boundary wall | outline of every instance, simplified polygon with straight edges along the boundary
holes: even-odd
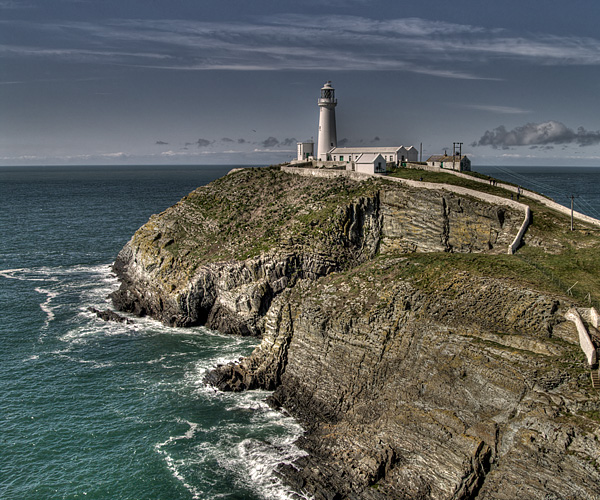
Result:
[[[369,174],[352,171],[323,169],[316,169],[297,167],[282,166],[281,170],[288,173],[310,177],[331,178],[342,176],[355,180],[367,180],[375,177],[402,184],[409,187],[421,189],[442,190],[465,196],[469,196],[492,204],[509,206],[524,213],[524,220],[515,238],[508,249],[508,254],[514,254],[521,243],[521,240],[531,220],[531,212],[529,206],[516,201],[493,195],[454,185],[434,183],[404,179],[376,174]]]
[[[598,329],[600,322],[600,315],[597,310],[593,307],[591,308],[590,309],[590,313],[591,321],[594,327]]]
[[[520,192],[521,196],[526,196],[570,217],[571,213],[570,209],[540,194],[515,186],[499,182],[496,185],[496,186],[515,193]],[[483,184],[489,184],[488,180],[480,178],[460,172],[449,169],[425,165],[407,164],[407,168],[424,170],[434,172],[438,172],[450,174]],[[600,220],[591,217],[573,210],[573,218],[600,227]]]
[[[575,323],[579,336],[580,347],[585,354],[589,365],[592,367],[596,365],[598,361],[596,348],[593,343],[578,311],[573,308],[566,313],[565,318]]]

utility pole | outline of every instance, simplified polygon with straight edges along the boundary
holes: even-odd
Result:
[[[454,172],[455,168],[456,150],[456,142],[453,142],[453,152],[452,156],[453,160],[453,165],[452,169]]]
[[[459,172],[460,170],[460,164],[462,156],[462,147],[463,143],[461,142],[453,142],[453,170],[455,170],[455,162],[457,151],[457,147],[458,145],[459,163]]]

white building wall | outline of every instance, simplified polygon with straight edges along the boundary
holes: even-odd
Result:
[[[321,106],[320,109],[319,130],[318,141],[318,159],[324,161],[328,160],[327,155],[328,151],[337,146],[336,122],[335,115],[335,108]]]
[[[419,160],[419,154],[417,150],[417,149],[412,146],[408,148],[407,149],[407,161],[411,162],[415,162]]]
[[[356,172],[372,174],[377,173],[385,173],[386,167],[386,161],[382,155],[378,154],[379,155],[369,155],[365,157],[367,155],[361,155],[355,164],[355,170]]]
[[[320,111],[318,136],[317,153],[318,160],[325,161],[329,160],[328,153],[332,148],[337,147],[337,138],[335,112],[335,108],[337,104],[335,97],[335,92],[329,80],[321,89],[321,96],[318,101]]]
[[[314,156],[314,142],[298,142],[297,145],[297,160],[304,161]]]

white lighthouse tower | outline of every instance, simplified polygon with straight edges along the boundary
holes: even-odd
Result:
[[[331,81],[327,81],[322,88],[320,97],[318,103],[320,109],[317,158],[323,161],[328,160],[327,154],[332,148],[337,147],[337,136],[336,129],[335,108],[337,104],[335,97],[335,91],[331,84]]]

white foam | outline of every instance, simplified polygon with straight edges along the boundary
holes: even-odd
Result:
[[[44,268],[37,269],[29,268],[18,268],[14,269],[0,270],[0,277],[22,281],[57,281],[57,278],[50,276],[50,273],[45,271]],[[40,277],[35,277],[39,274],[43,275]]]
[[[292,464],[307,453],[296,446],[295,441],[305,432],[293,418],[271,408],[264,401],[271,391],[249,391],[241,393],[223,393],[212,389],[212,393],[204,392],[209,397],[215,397],[225,402],[227,411],[242,411],[251,413],[250,423],[242,424],[238,421],[220,422],[206,431],[220,436],[219,442],[212,445],[202,454],[214,457],[221,467],[232,472],[240,485],[266,500],[289,500],[301,498],[311,498],[289,489],[274,472],[279,464]],[[258,434],[266,437],[259,439],[245,436]]]
[[[47,298],[44,302],[40,304],[41,310],[45,312],[47,316],[43,328],[48,328],[49,324],[55,317],[54,308],[50,307],[51,301],[58,296],[58,293],[53,291],[37,287],[36,286],[35,291],[41,294],[46,294]]]
[[[193,438],[198,426],[198,424],[182,419],[177,419],[177,422],[186,424],[190,427],[183,435],[175,436],[170,436],[168,439],[161,443],[156,444],[154,448],[159,454],[163,455],[168,469],[175,478],[180,481],[185,488],[191,493],[194,500],[198,499],[202,499],[202,492],[188,483],[181,469],[186,465],[184,460],[175,460],[164,448],[170,444],[182,440],[188,440]]]
[[[247,470],[248,475],[243,480],[247,486],[265,499],[274,500],[290,500],[298,497],[299,493],[289,489],[282,483],[281,479],[274,474],[276,467],[281,464],[291,464],[296,460],[307,454],[293,444],[291,437],[281,438],[269,442],[260,441],[253,439],[247,439],[241,442],[237,447],[240,459]],[[311,498],[306,496],[302,498]]]

